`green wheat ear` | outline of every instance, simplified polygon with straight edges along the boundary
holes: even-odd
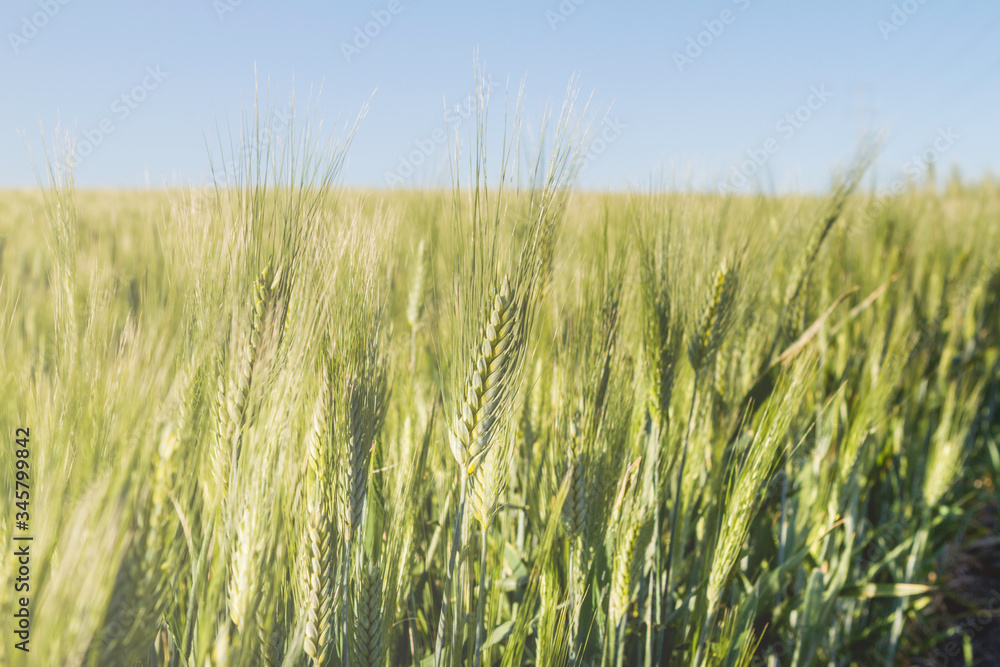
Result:
[[[474,351],[473,369],[467,387],[465,399],[455,420],[451,446],[453,455],[465,474],[473,476],[495,438],[496,421],[508,388],[510,351],[514,336],[515,312],[509,279],[505,276],[495,297],[479,348]]]
[[[510,442],[501,440],[490,447],[481,459],[478,467],[471,477],[470,502],[473,514],[477,519],[484,530],[488,528],[495,512],[505,488],[510,453],[512,449]]]
[[[711,359],[720,345],[732,318],[734,302],[739,283],[739,265],[731,266],[724,259],[715,275],[711,295],[698,320],[688,345],[688,357],[692,367],[697,371],[702,369]]]
[[[332,486],[328,471],[330,464],[329,441],[331,413],[330,402],[330,374],[324,374],[324,379],[313,413],[307,440],[307,458],[313,476],[307,533],[308,555],[307,580],[305,584],[306,625],[303,646],[305,652],[317,667],[327,664],[333,645],[333,614],[336,597],[335,585],[334,524],[330,510]]]
[[[332,522],[323,500],[316,497],[311,508],[308,532],[309,552],[308,586],[306,604],[306,622],[304,642],[304,650],[317,667],[327,664],[333,641],[333,631],[332,627],[335,596],[334,584],[335,576],[332,538]]]
[[[587,461],[585,460],[583,448],[577,423],[578,419],[572,419],[569,426],[569,464],[571,468],[571,477],[569,491],[563,506],[563,517],[566,530],[573,539],[582,534],[588,518],[588,508],[592,494],[590,481],[587,477]]]
[[[649,386],[648,400],[650,412],[660,422],[665,422],[670,408],[677,363],[680,358],[684,332],[682,319],[677,316],[677,308],[672,295],[667,260],[668,247],[662,247],[652,238],[644,236],[639,240],[642,244],[639,254],[639,274],[641,278],[642,330],[642,349]]]
[[[623,524],[616,539],[610,595],[610,606],[611,618],[617,623],[622,619],[637,594],[642,577],[645,548],[652,530],[652,517],[648,515],[648,507],[631,507],[622,518]]]
[[[253,303],[250,320],[250,328],[245,349],[241,360],[235,388],[228,402],[228,414],[230,422],[227,428],[232,440],[232,460],[234,468],[238,464],[244,429],[247,419],[247,402],[260,350],[263,327],[277,277],[272,277],[272,270],[270,260],[253,284]]]
[[[360,567],[360,575],[354,585],[354,598],[355,614],[351,646],[352,664],[374,667],[380,667],[384,660],[383,625],[383,609],[382,572],[378,564],[372,560]]]
[[[256,557],[259,551],[256,543],[255,528],[255,519],[256,513],[246,506],[241,514],[236,533],[236,548],[233,553],[230,566],[230,573],[227,588],[229,616],[238,630],[242,630],[245,626],[250,600],[250,589],[253,584],[251,579],[256,571]]]
[[[230,652],[229,629],[228,621],[219,622],[215,637],[211,650],[206,659],[206,665],[213,667],[228,667],[230,663],[229,656]]]
[[[216,389],[212,407],[213,439],[209,457],[209,462],[214,484],[213,494],[225,502],[228,492],[231,434],[231,423],[228,410],[227,357],[227,344],[223,343],[220,347],[214,366],[214,374]]]

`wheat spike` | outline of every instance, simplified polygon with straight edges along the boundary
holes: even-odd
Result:
[[[586,477],[586,466],[582,444],[576,418],[570,422],[569,433],[569,438],[571,478],[569,492],[563,507],[563,517],[566,528],[571,538],[575,538],[581,535],[587,520],[587,511],[590,495],[589,483]]]
[[[271,267],[269,262],[255,281],[253,286],[254,300],[247,342],[242,358],[235,388],[228,401],[228,411],[230,422],[228,429],[233,441],[233,461],[238,460],[239,450],[247,415],[247,401],[260,348],[262,332],[266,314],[271,297],[273,284],[271,274]]]
[[[739,266],[730,266],[724,259],[715,275],[711,296],[698,321],[688,346],[688,357],[692,367],[697,371],[703,368],[711,359],[720,344],[730,322],[739,279]]]
[[[310,421],[310,426],[306,439],[306,457],[308,465],[314,476],[314,483],[317,488],[329,487],[329,481],[327,475],[330,465],[330,445],[329,438],[332,431],[331,424],[332,416],[330,375],[325,372],[323,380]]]
[[[206,657],[206,667],[228,667],[229,663],[230,642],[229,641],[229,627],[228,622],[220,622],[216,633],[214,642],[211,650]]]
[[[302,287],[299,281],[292,281],[290,275],[286,273],[286,284],[284,293],[288,295],[281,322],[281,342],[284,353],[286,355],[299,334],[298,328],[304,325],[305,315],[302,300]]]
[[[333,644],[332,622],[335,597],[334,553],[332,540],[333,528],[329,507],[331,489],[327,471],[329,467],[329,440],[331,412],[329,401],[330,382],[326,374],[311,420],[307,441],[307,459],[313,475],[307,534],[308,550],[307,580],[305,584],[306,624],[304,642],[304,650],[316,667],[327,664]]]
[[[368,476],[372,451],[373,439],[364,423],[369,419],[362,409],[362,399],[360,395],[363,390],[356,381],[351,380],[348,384],[347,394],[348,420],[351,426],[346,444],[346,463],[340,466],[341,473],[339,478],[340,494],[341,528],[346,536],[351,537],[361,524],[365,502],[367,496]]]
[[[964,439],[974,408],[956,405],[956,392],[953,386],[946,395],[939,424],[933,435],[928,456],[923,487],[924,500],[928,507],[935,507],[950,487],[961,470]]]
[[[337,435],[340,460],[338,479],[338,513],[341,531],[347,540],[352,540],[362,521],[367,494],[372,450],[385,418],[387,392],[386,361],[381,350],[380,330],[376,312],[371,312],[371,320],[349,334],[340,379],[342,390],[338,404],[343,407],[337,421]]]
[[[622,619],[634,599],[636,589],[642,577],[643,551],[641,545],[643,536],[650,523],[635,515],[634,507],[630,519],[619,535],[616,546],[614,567],[611,592],[611,619],[616,623]]]
[[[167,506],[173,482],[174,470],[172,458],[178,447],[179,441],[176,429],[172,423],[166,427],[159,449],[158,459],[154,472],[151,506],[148,523],[148,530],[143,558],[144,585],[141,589],[151,592],[154,580],[158,574],[156,564],[157,560],[163,557],[163,529],[174,524],[167,517],[168,512],[173,510]]]
[[[327,664],[333,640],[332,632],[333,610],[335,597],[334,584],[335,575],[330,520],[322,499],[316,497],[310,510],[310,520],[308,532],[309,544],[308,592],[306,602],[307,607],[304,649],[316,667]]]
[[[455,421],[451,445],[453,454],[465,474],[472,476],[495,439],[495,424],[507,387],[510,353],[513,342],[515,321],[514,308],[509,280],[505,277],[494,299],[487,324],[483,332],[482,343],[474,352],[473,370],[468,383],[465,397]]]
[[[668,248],[661,248],[651,239],[645,239],[639,258],[639,268],[642,279],[641,299],[643,310],[642,347],[649,386],[648,398],[650,413],[660,422],[664,421],[669,411],[677,362],[683,337],[681,321],[676,315],[674,302],[671,294],[666,262]]]
[[[512,448],[510,442],[504,441],[489,448],[475,472],[470,478],[471,483],[470,494],[470,504],[474,515],[480,523],[484,530],[488,527],[499,505],[499,500],[505,490],[509,459],[509,454]]]
[[[373,667],[380,667],[384,660],[384,636],[382,598],[382,576],[381,569],[374,561],[360,567],[360,575],[354,585],[354,608],[355,614],[353,630],[352,653],[355,664]]]
[[[228,407],[228,391],[226,373],[226,359],[225,346],[223,346],[217,361],[216,376],[215,427],[215,440],[211,452],[211,465],[216,485],[217,491],[224,494],[227,487],[229,471],[231,435]]]
[[[248,507],[244,507],[237,529],[237,545],[230,563],[230,574],[227,585],[229,615],[237,629],[243,631],[250,606],[251,590],[254,585],[258,570],[257,563],[260,550],[256,534],[256,521],[257,513]]]

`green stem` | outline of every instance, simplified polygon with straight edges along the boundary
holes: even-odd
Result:
[[[478,593],[475,647],[475,667],[480,667],[482,660],[482,647],[484,624],[484,618],[486,591],[487,538],[487,526],[483,524],[481,532],[480,572],[479,593]]]
[[[709,602],[710,607],[706,614],[704,625],[698,639],[697,647],[692,666],[696,667],[701,664],[702,657],[706,641],[711,629],[715,616],[716,602]]]
[[[625,611],[616,625],[615,646],[614,650],[615,654],[615,667],[622,667],[624,659],[625,632],[627,616],[627,611]]]
[[[659,458],[661,450],[661,440],[663,420],[661,416],[654,427],[655,444],[654,448],[657,454],[653,476],[653,484],[655,496],[654,525],[653,543],[654,547],[654,561],[649,583],[649,602],[647,612],[647,625],[646,666],[649,667],[653,664],[659,664],[662,652],[663,632],[662,623],[662,592],[660,588],[660,579],[662,572],[662,562],[660,546],[661,536],[661,520],[660,471]],[[655,649],[652,640],[654,629],[656,638]]]
[[[454,525],[452,547],[449,559],[448,574],[445,590],[442,599],[442,604],[435,647],[435,658],[434,663],[435,667],[441,667],[449,594],[459,590],[459,587],[455,586],[454,577],[458,555],[461,545],[462,527],[465,511],[467,478],[463,471],[459,485],[459,500]],[[459,602],[457,593],[455,603],[456,608],[453,629],[453,642],[457,633]]]
[[[577,637],[579,629],[579,606],[577,602],[577,560],[578,556],[577,541],[574,537],[570,547],[569,579],[570,595],[569,599],[571,619],[571,624],[569,642],[569,659],[568,663],[569,667],[575,667],[577,662]]]

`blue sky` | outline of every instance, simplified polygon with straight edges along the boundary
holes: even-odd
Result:
[[[1000,4],[983,1],[905,0],[786,2],[755,0],[714,0],[710,2],[608,2],[584,0],[431,3],[420,0],[370,0],[354,3],[267,3],[260,0],[181,0],[173,2],[54,0],[7,0],[0,11],[0,92],[0,187],[31,187],[35,182],[24,143],[40,151],[40,124],[50,138],[58,123],[76,133],[80,150],[92,144],[76,166],[76,184],[86,187],[134,187],[205,183],[209,174],[206,144],[252,100],[256,81],[281,110],[294,89],[299,112],[312,96],[312,111],[330,127],[343,128],[370,99],[342,176],[345,184],[373,186],[442,184],[447,178],[447,150],[440,138],[465,123],[460,112],[474,88],[473,54],[494,86],[493,130],[502,123],[504,89],[524,83],[526,129],[536,131],[545,104],[559,106],[572,75],[594,108],[607,113],[605,128],[578,182],[588,188],[643,187],[653,179],[696,188],[740,187],[784,191],[826,189],[833,171],[850,159],[864,131],[885,132],[886,140],[873,176],[883,185],[904,177],[920,178],[932,156],[942,175],[957,164],[967,178],[997,173],[1000,156]]]

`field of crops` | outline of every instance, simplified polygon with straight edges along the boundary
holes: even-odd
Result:
[[[0,193],[0,418],[3,513],[0,517],[0,665],[707,665],[998,664],[1000,551],[997,479],[1000,472],[1000,188],[994,183],[909,184],[900,195],[875,194],[866,178],[867,152],[821,196],[730,196],[650,190],[617,194],[575,193],[571,183],[587,146],[565,118],[536,163],[482,148],[463,158],[453,190],[363,192],[337,186],[347,146],[273,151],[259,142],[215,188],[144,192],[76,191],[54,151],[40,191]]]

